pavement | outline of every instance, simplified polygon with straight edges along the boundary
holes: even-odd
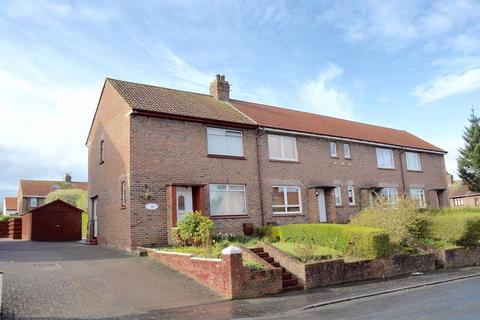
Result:
[[[98,246],[89,246],[73,242],[59,243],[2,240],[0,242],[0,270],[4,270],[3,309],[5,319],[95,319],[107,317],[129,317],[133,319],[152,310],[157,310],[222,301],[222,299],[207,288],[184,276],[146,257],[140,257],[121,251]]]
[[[224,300],[205,287],[186,277],[169,269],[147,257],[140,257],[124,252],[97,246],[88,246],[75,243],[48,243],[17,241],[0,241],[0,270],[5,270],[4,295],[4,319],[110,319],[114,320],[147,319],[178,320],[270,319],[382,319],[386,318],[407,319],[431,319],[430,314],[439,315],[438,319],[478,319],[480,312],[477,307],[480,296],[480,267],[452,270],[440,270],[430,274],[414,275],[402,278],[363,282],[304,291],[294,291],[261,298],[230,301]],[[456,310],[453,300],[449,303],[449,296],[458,301],[464,317],[440,317],[449,314],[447,309]],[[414,310],[422,313],[424,303],[426,313],[421,317],[415,317]],[[438,304],[444,312],[436,313]],[[473,312],[477,317],[468,317]]]

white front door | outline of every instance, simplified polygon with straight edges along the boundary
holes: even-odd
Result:
[[[322,222],[327,222],[326,206],[325,202],[325,198],[324,189],[318,189],[318,198],[319,216],[319,221]]]
[[[176,194],[177,216],[177,222],[181,221],[186,213],[192,212],[193,210],[192,193],[192,188],[190,187],[177,187],[176,190]]]
[[[93,226],[94,236],[96,239],[97,235],[97,200],[98,202],[97,198],[93,198],[92,201],[92,210]]]

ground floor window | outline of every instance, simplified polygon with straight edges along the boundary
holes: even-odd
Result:
[[[425,197],[424,189],[418,188],[410,188],[409,192],[411,198],[417,200],[420,208],[426,208]]]
[[[463,198],[455,198],[454,201],[454,206],[463,206]]]
[[[246,214],[246,208],[245,185],[214,184],[209,184],[210,204],[210,216],[235,215],[242,215]]]
[[[300,187],[296,186],[273,186],[273,198],[272,205],[274,214],[293,214],[302,212],[301,201],[301,194]]]
[[[384,198],[385,196],[387,204],[396,204],[397,200],[397,192],[396,188],[386,187],[387,188],[382,188],[380,193]]]
[[[334,189],[335,198],[335,202],[336,206],[341,206],[342,204],[341,194],[341,190],[340,186],[336,186]]]

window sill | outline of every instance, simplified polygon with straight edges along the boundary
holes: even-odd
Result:
[[[393,168],[387,168],[377,167],[377,169],[382,170],[393,171],[397,169]]]
[[[270,162],[274,162],[289,163],[301,163],[297,160],[289,160],[273,159],[269,159]]]
[[[119,208],[122,210],[126,209],[128,207],[125,205],[123,205]]]
[[[245,215],[212,215],[209,216],[210,218],[215,220],[216,219],[242,219],[251,217],[247,214],[243,214]]]
[[[344,160],[353,160],[353,158],[349,157],[345,157]]]
[[[339,157],[337,156],[332,156],[331,154],[331,159],[339,159]]]
[[[207,157],[210,158],[226,159],[241,160],[245,160],[247,159],[243,156],[234,156],[222,155],[208,154]]]
[[[423,173],[423,170],[411,170],[407,169],[407,172],[418,173]]]

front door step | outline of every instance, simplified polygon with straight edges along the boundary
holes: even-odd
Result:
[[[260,246],[256,248],[250,248],[251,251],[274,267],[281,268],[282,272],[282,287],[283,291],[287,291],[303,289],[302,285],[298,284],[298,281],[291,272],[286,271],[284,267],[280,265],[280,263],[274,260],[274,258],[269,256],[268,252],[265,252]]]

